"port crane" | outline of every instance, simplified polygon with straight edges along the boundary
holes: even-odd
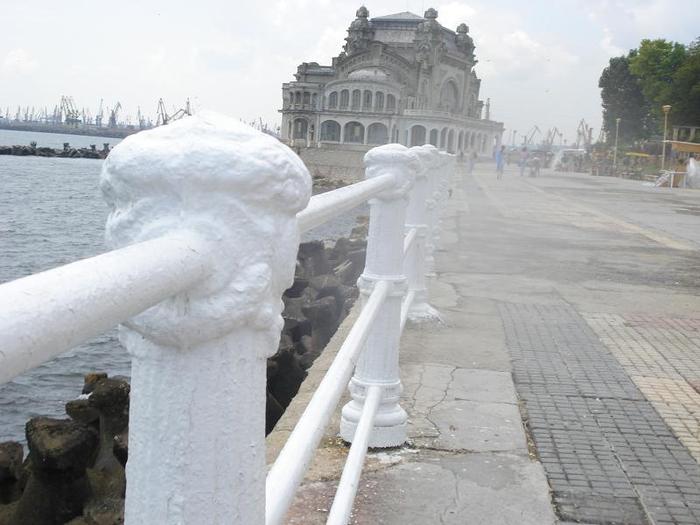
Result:
[[[527,146],[531,144],[536,134],[541,134],[541,131],[537,125],[535,125],[528,133],[527,135],[523,135],[523,146]]]
[[[72,97],[66,96],[62,96],[60,104],[60,108],[59,121],[63,121],[67,125],[77,126],[81,121],[80,114],[76,108]]]
[[[104,116],[104,103],[103,99],[100,99],[100,102],[98,112],[95,117],[95,123],[96,127],[101,128]]]
[[[555,127],[550,129],[547,133],[545,140],[545,144],[548,148],[552,147],[556,138],[559,137],[560,146],[563,139],[563,133],[560,132],[557,127]]]
[[[582,146],[587,149],[591,146],[592,142],[592,136],[593,128],[589,127],[585,120],[581,119],[578,126],[577,130],[576,149],[580,149]]]
[[[171,115],[168,115],[165,104],[161,97],[158,102],[156,126],[165,125],[174,120],[180,119],[186,116],[191,116],[192,114],[190,99],[187,97],[185,108],[181,108]]]
[[[108,127],[113,128],[117,127],[117,121],[119,112],[122,108],[120,102],[117,102],[113,109],[110,112],[109,120],[108,123]]]

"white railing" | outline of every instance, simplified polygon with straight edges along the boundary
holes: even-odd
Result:
[[[368,180],[310,198],[310,175],[299,158],[279,142],[236,121],[206,113],[127,138],[115,148],[103,165],[102,190],[112,210],[107,222],[109,253],[0,285],[0,384],[121,322],[120,339],[132,356],[131,392],[125,523],[197,523],[280,524],[348,382],[352,400],[343,408],[340,435],[352,445],[327,523],[339,524],[348,522],[367,448],[402,445],[406,438],[406,414],[399,404],[398,342],[407,318],[437,316],[428,303],[426,283],[438,230],[438,213],[455,159],[428,145],[409,149],[396,144],[377,147],[364,156]],[[361,313],[266,478],[265,453],[265,360],[276,351],[282,325],[280,296],[292,282],[300,233],[313,228],[369,199],[370,213],[366,266],[360,279]]]

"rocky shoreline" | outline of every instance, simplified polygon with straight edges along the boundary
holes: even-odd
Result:
[[[27,156],[70,158],[78,158],[105,159],[110,152],[109,143],[103,143],[102,149],[97,149],[97,145],[92,145],[88,148],[72,148],[69,143],[63,143],[63,149],[56,149],[48,147],[38,147],[36,142],[33,142],[29,145],[0,146],[0,155]]]
[[[123,523],[123,508],[126,483],[124,468],[128,459],[128,434],[129,384],[126,378],[96,373],[86,375],[82,394],[66,404],[67,420],[35,416],[26,425],[26,436],[29,452],[25,458],[22,444],[15,442],[0,443],[0,525],[117,525]],[[356,281],[364,267],[367,228],[366,222],[355,228],[350,236],[331,243],[316,241],[302,243],[299,249],[294,283],[284,294],[284,326],[277,353],[268,361],[266,433],[270,432],[298,391],[308,369],[321,353],[357,298]],[[323,188],[323,181],[317,179],[318,189],[330,189],[335,183]]]

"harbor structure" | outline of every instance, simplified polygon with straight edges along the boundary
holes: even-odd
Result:
[[[307,61],[298,66],[294,81],[283,84],[282,140],[295,147],[366,150],[373,146],[392,142],[410,146],[431,144],[448,153],[489,155],[502,144],[503,123],[490,120],[490,104],[479,99],[481,81],[475,73],[475,45],[466,24],[460,24],[454,31],[444,27],[437,21],[438,12],[430,7],[422,17],[408,11],[369,19],[369,11],[363,6],[356,11],[356,18],[350,25],[343,50],[329,66]]]

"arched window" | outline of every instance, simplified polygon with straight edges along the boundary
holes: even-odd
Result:
[[[459,134],[458,143],[457,147],[458,151],[463,151],[464,149],[464,131],[460,131]]]
[[[440,141],[439,148],[444,150],[446,148],[447,134],[447,128],[443,128],[440,135]]]
[[[374,123],[367,127],[367,144],[384,144],[388,143],[388,129],[384,124],[380,123]]]
[[[306,119],[300,118],[294,119],[294,132],[293,139],[306,139],[308,130],[308,123]]]
[[[303,95],[303,104],[308,106],[311,102],[311,94],[308,92],[304,92]]]
[[[436,147],[438,147],[438,139],[439,131],[436,129],[432,129],[430,132],[430,138],[429,143]]]
[[[453,153],[455,152],[454,145],[454,130],[450,129],[448,133],[447,140],[447,152],[449,153]]]
[[[457,112],[459,105],[459,91],[454,81],[450,80],[444,83],[441,89],[440,100],[440,109],[453,113]]]
[[[294,104],[294,94],[293,92],[289,92],[288,95],[289,95],[288,99],[288,103],[290,106]]]
[[[395,124],[392,128],[392,137],[391,139],[393,143],[398,143],[398,135],[399,133],[396,125]]]
[[[345,124],[344,131],[344,142],[349,143],[357,143],[361,144],[364,143],[364,126],[358,122],[352,121]]]
[[[383,92],[377,92],[375,95],[375,111],[383,111],[384,107],[384,96]]]
[[[372,107],[372,103],[373,95],[371,91],[367,90],[365,90],[363,96],[363,109],[371,111]]]
[[[470,146],[473,150],[475,147],[475,140],[476,134],[473,132],[471,132],[470,139]]]
[[[394,111],[396,108],[396,99],[394,95],[390,94],[387,95],[386,104],[386,109],[389,111]]]
[[[359,90],[353,90],[352,95],[352,109],[360,109],[361,101],[361,91]]]
[[[340,98],[340,109],[347,109],[347,108],[349,104],[349,90],[345,89],[341,91]]]
[[[301,92],[296,92],[295,97],[295,103],[297,104],[301,104]]]
[[[336,108],[338,103],[338,93],[335,91],[330,94],[329,99],[329,108]]]
[[[425,144],[426,140],[426,128],[421,125],[414,125],[411,129],[410,142],[410,146],[419,146]]]
[[[341,129],[339,124],[335,121],[331,120],[326,120],[321,125],[321,135],[320,140],[323,141],[336,142],[340,142],[340,137]]]
[[[316,109],[317,105],[317,94],[315,93],[313,93],[311,99],[311,103],[312,109]]]

